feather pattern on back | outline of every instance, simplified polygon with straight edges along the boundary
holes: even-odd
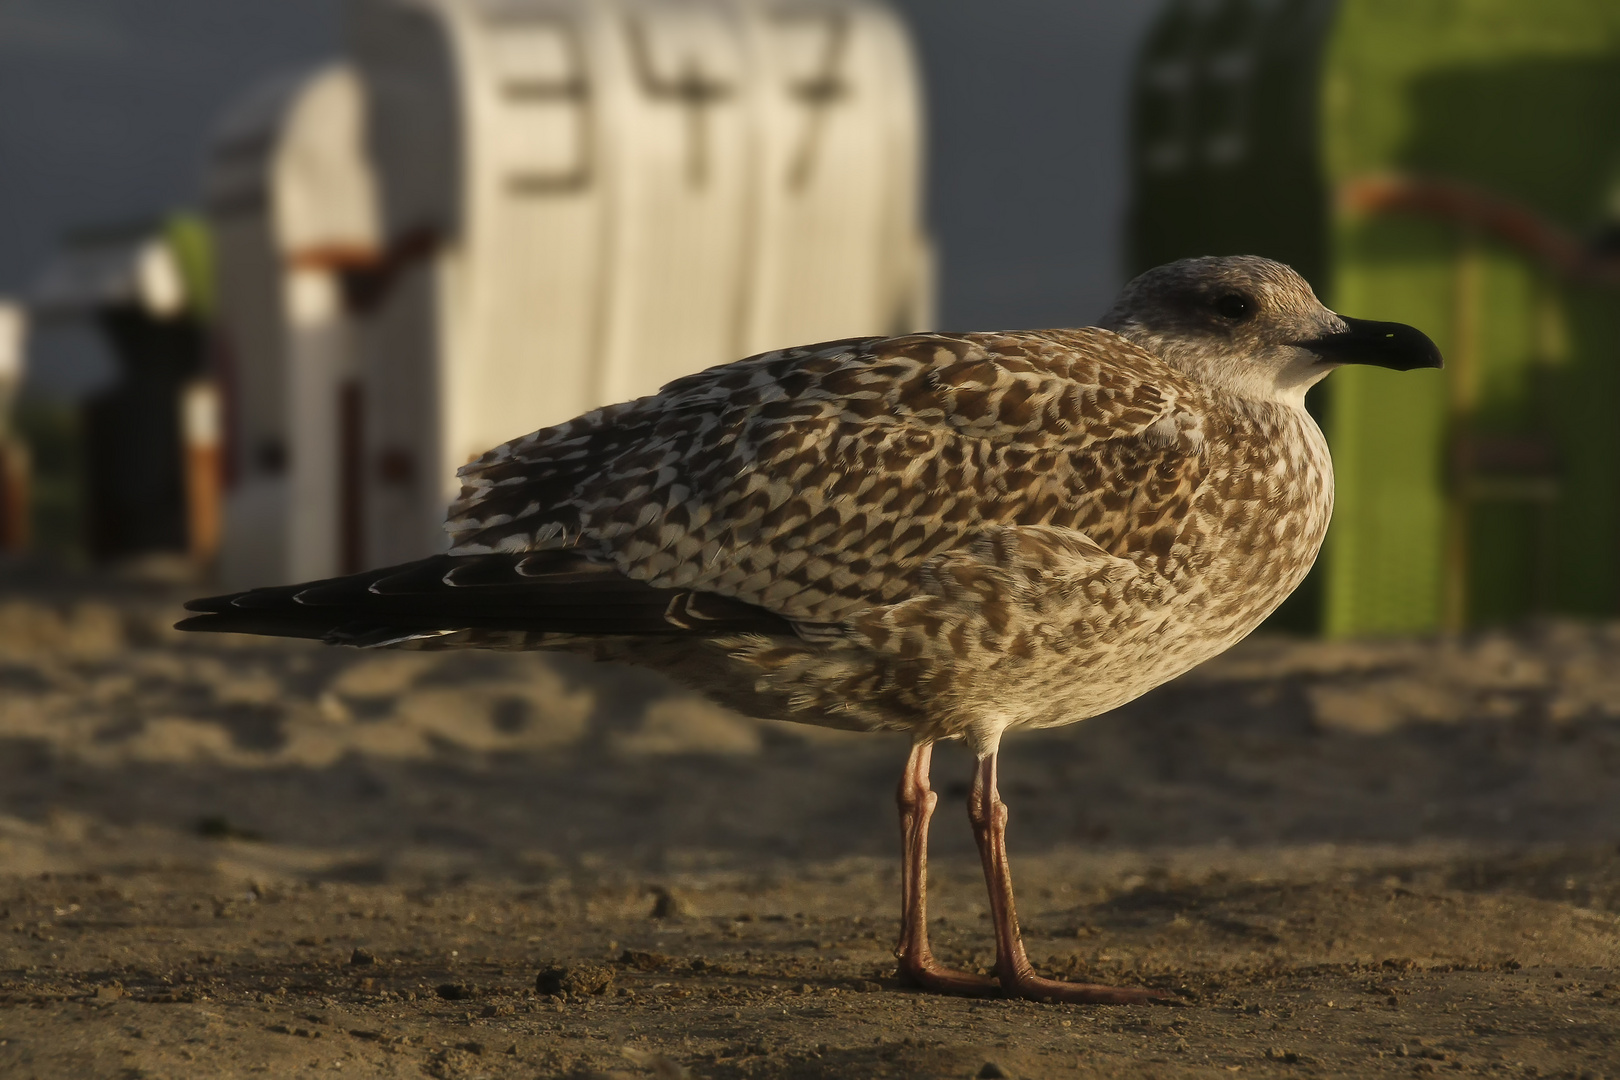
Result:
[[[1303,411],[1215,393],[1110,330],[1092,329],[849,340],[765,354],[670,383],[659,395],[597,411],[501,446],[461,470],[464,487],[449,516],[457,555],[566,548],[652,586],[716,594],[783,616],[797,633],[716,640],[725,657],[708,676],[686,657],[665,664],[645,645],[549,642],[661,667],[748,711],[816,722],[960,734],[964,727],[1059,724],[1103,711],[1215,653],[1248,632],[1295,587],[1313,561],[1331,509],[1331,472],[1321,435]]]

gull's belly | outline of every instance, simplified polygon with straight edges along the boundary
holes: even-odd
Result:
[[[1331,508],[1331,488],[1295,508],[1307,523],[1291,546],[1267,548],[1253,529],[1229,534],[1204,574],[1189,578],[1161,607],[1143,610],[1108,640],[1085,649],[1053,653],[1003,682],[1002,700],[1016,699],[1018,708],[1007,711],[1013,727],[1049,727],[1075,722],[1120,706],[1225,651],[1259,626],[1301,583],[1317,557]]]
[[[1146,621],[1133,631],[1082,656],[1056,656],[1049,664],[1026,673],[1019,682],[1022,701],[1011,727],[1056,727],[1095,716],[1124,704],[1177,677],[1237,643],[1262,621],[1268,611],[1239,623],[1208,624],[1187,613],[1172,612],[1160,621]]]

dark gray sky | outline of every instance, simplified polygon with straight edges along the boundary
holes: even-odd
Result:
[[[304,65],[336,51],[340,10],[335,0],[0,0],[0,292],[26,287],[64,230],[155,216],[195,199],[203,146],[222,109],[242,91],[270,73]]]
[[[1086,323],[1098,316],[1118,284],[1119,238],[1125,195],[1126,80],[1137,39],[1161,0],[895,0],[913,26],[923,56],[931,117],[931,215],[942,258],[941,323],[962,329]],[[0,0],[0,294],[24,290],[64,230],[155,216],[195,198],[203,143],[225,105],[265,75],[310,64],[339,51],[341,0]]]
[[[1126,149],[1129,74],[1138,42],[1163,0],[894,0],[912,24],[923,59],[932,118],[930,211],[943,258],[940,322],[953,330],[1088,324],[1101,315],[1121,283],[1120,242],[1127,194]]]

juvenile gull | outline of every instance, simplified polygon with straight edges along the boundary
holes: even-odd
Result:
[[[1155,992],[1037,978],[1021,945],[1004,837],[1007,812],[996,790],[997,747],[1006,730],[1064,725],[1111,710],[1222,651],[1249,633],[1298,585],[1316,558],[1333,504],[1329,449],[1304,404],[1306,390],[1341,363],[1367,363],[1400,370],[1441,366],[1434,343],[1413,327],[1345,318],[1325,308],[1291,268],[1257,257],[1187,259],[1151,270],[1131,282],[1097,328],[854,339],[768,353],[677,380],[656,395],[596,411],[498,447],[460,471],[465,485],[450,511],[451,553],[348,577],[195,601],[180,628],[314,637],[345,645],[569,650],[656,668],[747,714],[857,730],[902,730],[914,738],[898,792],[903,841],[902,932],[896,951],[902,975],[930,990],[1082,1002],[1137,1003],[1167,1000]],[[989,892],[998,953],[993,978],[943,968],[929,953],[925,898],[931,745],[939,739],[964,739],[978,757],[968,806]]]

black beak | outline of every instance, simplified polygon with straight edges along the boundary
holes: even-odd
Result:
[[[1441,354],[1432,340],[1420,331],[1406,324],[1355,319],[1341,316],[1347,327],[1344,331],[1296,343],[1300,347],[1310,350],[1325,361],[1338,364],[1367,364],[1401,371],[1443,367]]]

